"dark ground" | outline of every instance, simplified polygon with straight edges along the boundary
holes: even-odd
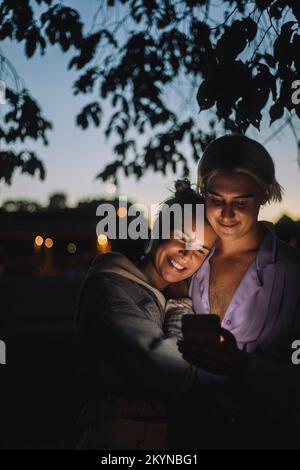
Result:
[[[1,301],[0,326],[0,339],[6,342],[6,365],[0,365],[0,449],[51,449],[74,448],[78,438],[77,419],[81,407],[77,382],[76,365],[76,352],[72,330],[77,296],[82,279],[77,278],[72,280],[63,278],[27,278],[0,278],[0,297]]]
[[[73,325],[76,303],[82,279],[18,277],[18,278],[0,277],[0,339],[6,342],[7,365],[0,365],[0,449],[75,449],[79,439],[78,418],[82,406],[77,376],[75,339],[73,332]]]

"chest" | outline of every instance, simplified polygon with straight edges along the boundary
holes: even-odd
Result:
[[[226,311],[230,304],[234,294],[241,282],[248,268],[255,258],[255,254],[245,256],[228,258],[212,257],[210,264],[210,278],[209,293],[211,312],[220,316],[221,320],[224,318]]]

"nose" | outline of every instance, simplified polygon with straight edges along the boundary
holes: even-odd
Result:
[[[188,250],[184,248],[185,249],[180,249],[179,252],[180,258],[185,261],[189,259],[191,254],[191,250]]]
[[[179,254],[183,257],[185,257],[187,255],[188,249],[187,251],[184,247],[184,249],[179,249]]]
[[[221,215],[223,219],[232,219],[235,217],[235,213],[231,204],[224,203],[222,207]]]

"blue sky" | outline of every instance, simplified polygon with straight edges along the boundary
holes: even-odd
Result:
[[[39,102],[47,118],[52,121],[54,128],[49,134],[49,146],[45,147],[39,143],[27,141],[25,146],[38,152],[45,164],[47,172],[46,180],[42,182],[29,176],[15,174],[11,186],[0,184],[0,205],[5,199],[24,198],[46,202],[50,193],[63,191],[68,194],[70,203],[75,205],[78,199],[95,198],[105,195],[106,184],[94,179],[96,175],[113,158],[111,142],[105,140],[102,129],[91,128],[82,132],[75,124],[75,115],[90,101],[88,96],[78,97],[72,96],[72,83],[78,75],[73,71],[67,71],[67,63],[72,54],[62,54],[58,47],[49,48],[44,57],[37,54],[29,60],[24,56],[24,45],[5,41],[0,46],[3,53],[8,57],[24,80],[28,89]],[[286,130],[281,136],[268,143],[266,147],[274,158],[278,180],[285,190],[285,195],[282,203],[266,207],[261,213],[261,218],[275,221],[282,212],[288,213],[294,218],[300,218],[300,173],[296,159],[296,151],[294,139],[290,131]],[[137,182],[134,177],[127,179],[121,178],[120,194],[124,194],[133,200],[147,205],[159,203],[170,194],[168,190],[177,177],[172,174],[165,178],[157,174],[149,174]],[[87,24],[91,24],[97,4],[95,0],[65,2],[80,10]],[[254,131],[247,134],[262,142],[273,132],[266,124],[261,133]],[[192,166],[191,180],[196,181],[196,167],[195,162]],[[197,108],[195,99],[195,113]]]

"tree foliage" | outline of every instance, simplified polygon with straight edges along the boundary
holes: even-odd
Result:
[[[83,130],[92,125],[104,127],[105,135],[113,139],[115,159],[97,175],[104,180],[112,178],[116,181],[119,173],[133,174],[140,178],[146,171],[151,170],[163,173],[181,171],[184,176],[189,174],[189,153],[196,162],[202,150],[216,135],[226,132],[246,133],[253,126],[259,130],[263,117],[267,116],[273,133],[277,132],[277,123],[291,126],[297,141],[295,122],[300,116],[300,107],[292,102],[293,84],[300,76],[300,0],[214,0],[101,0],[89,33],[85,32],[79,13],[74,9],[49,0],[35,0],[46,7],[38,19],[35,15],[30,0],[17,1],[3,0],[0,10],[0,38],[10,38],[24,43],[26,56],[31,57],[39,49],[43,54],[49,44],[59,44],[63,52],[70,50],[75,51],[68,65],[79,72],[74,85],[74,94],[92,94],[93,98],[77,115],[76,122]],[[45,133],[51,126],[42,116],[37,104],[22,89],[19,93],[10,91],[12,111],[6,115],[4,121],[12,126],[5,131],[1,128],[0,139],[9,144],[19,139],[23,141],[25,136],[46,141]],[[199,127],[199,118],[193,111],[193,106],[181,112],[168,97],[168,91],[176,86],[191,96],[187,104],[197,100],[200,113],[210,125]],[[27,162],[21,155],[0,152],[0,163],[6,171],[6,181],[10,180],[15,160],[21,166]],[[29,168],[37,170],[43,175],[41,163],[36,158]],[[31,115],[31,123],[23,121],[22,108],[26,95],[27,99],[24,117]],[[109,117],[103,104],[108,99],[113,110]],[[0,166],[0,178],[4,171]]]

